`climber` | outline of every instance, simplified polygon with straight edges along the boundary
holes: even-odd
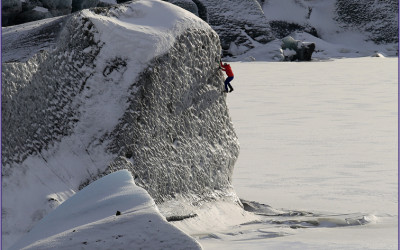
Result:
[[[234,75],[231,68],[229,64],[225,63],[223,65],[221,59],[220,61],[220,65],[222,70],[226,72],[227,76],[228,76],[225,81],[225,90],[226,94],[228,92],[232,92],[234,90],[231,84],[229,83],[234,79]],[[228,85],[230,89],[229,91],[228,90]]]

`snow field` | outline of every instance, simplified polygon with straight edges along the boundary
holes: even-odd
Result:
[[[241,147],[241,151],[234,172],[233,184],[239,198],[267,204],[276,209],[311,212],[309,216],[282,217],[260,217],[257,223],[239,226],[212,233],[213,237],[199,237],[199,241],[205,249],[363,249],[397,249],[398,204],[397,135],[397,66],[398,58],[385,58],[365,57],[308,62],[237,62],[231,63],[235,78],[232,82],[235,91],[228,95],[228,104]],[[303,222],[303,226],[309,227],[305,221],[320,221],[317,227],[292,229],[288,226],[294,221]],[[366,224],[359,226],[342,227],[352,218],[366,220]],[[283,224],[272,223],[279,219]]]

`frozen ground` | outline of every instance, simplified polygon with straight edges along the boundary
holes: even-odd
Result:
[[[397,102],[398,92],[397,77],[398,59],[365,57],[302,63],[269,62],[231,63],[235,76],[233,83],[235,91],[228,95],[228,105],[241,146],[240,155],[234,171],[234,184],[236,192],[243,199],[267,204],[276,209],[308,212],[292,216],[261,216],[253,223],[239,225],[223,231],[197,236],[204,249],[397,249],[398,203],[397,136]]]

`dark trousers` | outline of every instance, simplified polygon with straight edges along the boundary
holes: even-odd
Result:
[[[230,83],[234,78],[235,77],[227,77],[225,81],[225,89],[228,93],[228,85],[231,91],[232,89],[233,91],[233,88]]]

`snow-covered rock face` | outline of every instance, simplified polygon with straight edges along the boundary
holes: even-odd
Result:
[[[2,134],[3,246],[7,246],[16,240],[46,214],[87,184],[110,172],[122,169],[130,170],[137,184],[146,189],[158,203],[175,197],[183,197],[187,203],[232,194],[231,175],[239,148],[222,91],[224,78],[218,67],[221,48],[217,34],[204,22],[192,14],[171,4],[153,0],[144,0],[132,2],[114,7],[86,10],[73,15],[3,29],[3,46],[2,123]]]

